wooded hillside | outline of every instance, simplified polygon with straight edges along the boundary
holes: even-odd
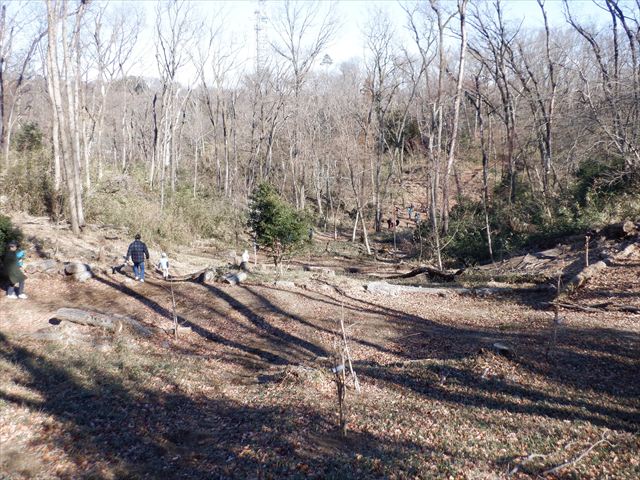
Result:
[[[141,5],[50,0],[43,2],[3,2],[0,11],[0,122],[2,207],[66,219],[77,234],[87,221],[135,225],[161,237],[171,237],[185,221],[190,227],[184,238],[221,236],[242,230],[249,196],[256,186],[268,180],[299,209],[310,209],[319,228],[334,232],[361,229],[364,243],[368,233],[382,231],[395,209],[413,203],[423,219],[417,230],[421,255],[432,257],[442,266],[442,255],[473,260],[490,259],[526,244],[639,214],[636,181],[640,167],[640,17],[638,1],[596,0],[609,21],[595,24],[584,19],[579,4],[563,2],[564,22],[549,18],[547,4],[539,0],[540,28],[507,15],[514,2],[406,2],[403,23],[411,35],[398,31],[385,13],[373,11],[365,27],[366,49],[362,57],[336,66],[325,52],[328,44],[339,39],[340,24],[325,3],[268,2],[259,28],[257,62],[246,62],[226,34],[230,27],[219,17],[187,1],[159,3],[144,27]],[[158,75],[136,75],[140,42],[148,42],[151,37]]]

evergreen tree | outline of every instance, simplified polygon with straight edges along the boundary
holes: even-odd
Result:
[[[303,247],[308,240],[309,223],[305,215],[297,211],[281,197],[275,188],[270,183],[261,183],[251,195],[248,225],[259,247],[265,250],[273,259],[276,266],[280,265],[284,258],[289,256]]]

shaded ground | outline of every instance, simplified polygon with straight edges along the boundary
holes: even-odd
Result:
[[[522,294],[487,298],[420,296],[377,297],[366,293],[357,281],[310,282],[308,288],[281,289],[257,284],[240,286],[173,284],[179,320],[193,331],[177,340],[166,334],[147,340],[101,334],[86,326],[74,329],[90,338],[62,335],[57,342],[36,341],[31,334],[49,325],[52,312],[64,305],[129,315],[149,325],[171,326],[171,295],[164,282],[127,283],[124,276],[100,274],[85,285],[68,283],[56,276],[29,279],[30,300],[23,303],[0,298],[0,477],[5,478],[502,478],[534,478],[546,470],[576,457],[601,440],[582,460],[546,477],[571,478],[639,478],[640,314],[567,312],[552,347],[552,315]],[[349,437],[341,439],[336,430],[335,387],[328,372],[338,319],[343,315],[350,332],[352,353],[363,393],[347,392]],[[638,257],[620,263],[588,286],[575,300],[589,302],[604,296],[624,298],[626,303],[639,304]],[[496,340],[511,346],[516,355],[510,359],[492,353],[491,346]]]

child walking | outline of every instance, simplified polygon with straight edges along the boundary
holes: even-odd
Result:
[[[24,291],[26,277],[19,265],[19,260],[17,257],[18,244],[12,241],[7,245],[8,249],[4,257],[4,270],[9,280],[9,286],[7,290],[6,298],[11,299],[24,299],[28,298]]]
[[[158,264],[158,268],[161,270],[163,277],[164,280],[167,280],[169,277],[169,263],[168,259],[167,254],[163,252],[160,259]]]

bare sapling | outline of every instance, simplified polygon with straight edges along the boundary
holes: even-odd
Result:
[[[345,437],[347,432],[345,405],[345,396],[346,392],[345,387],[346,380],[345,375],[344,357],[343,353],[337,344],[337,338],[334,344],[334,367],[331,369],[335,376],[337,399],[340,431],[342,436]]]
[[[361,389],[357,376],[354,370],[348,344],[348,339],[344,322],[344,305],[342,305],[342,311],[339,323],[340,331],[334,338],[333,353],[333,365],[332,372],[335,376],[340,432],[343,437],[347,435],[346,412],[345,398],[346,396],[346,373],[347,365],[351,375],[356,392],[360,393]]]
[[[170,287],[172,302],[172,311],[173,319],[174,333],[174,337],[177,341],[178,339],[178,331],[179,329],[177,312],[174,292],[173,287],[173,281],[174,280],[170,279]]]
[[[357,393],[360,393],[361,391],[360,385],[356,374],[353,368],[351,356],[348,344],[347,336],[344,324],[344,304],[342,304],[341,309],[342,309],[341,314],[340,324],[343,342],[343,350],[347,360],[351,376],[352,376],[354,387]]]
[[[551,338],[547,350],[546,354],[548,358],[555,351],[557,342],[558,331],[563,319],[559,314],[560,307],[558,305],[554,305],[554,313],[552,329]],[[561,290],[562,272],[564,269],[564,263],[558,274],[556,287],[558,294]]]

